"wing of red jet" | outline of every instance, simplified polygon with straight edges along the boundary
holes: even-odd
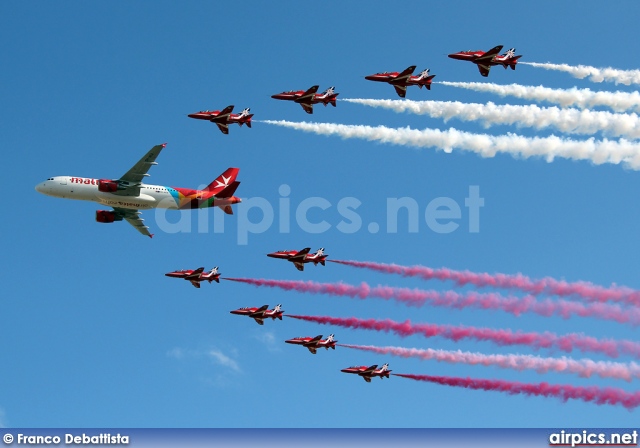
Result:
[[[311,249],[312,248],[308,247],[301,250],[289,257],[290,260],[296,260],[300,259],[303,260],[308,253],[309,253]]]
[[[407,87],[402,85],[395,85],[393,86],[396,92],[400,97],[405,98],[406,96]]]
[[[388,82],[392,84],[393,85],[399,85],[406,84],[406,82],[411,76],[417,67],[415,65],[407,68],[396,76],[396,77]]]
[[[234,108],[234,105],[229,105],[221,111],[216,115],[211,117],[210,119],[212,122],[219,123],[228,123],[231,114]]]
[[[185,277],[187,278],[190,278],[199,277],[200,274],[204,271],[204,267],[200,267],[195,270],[194,270],[189,274]]]
[[[225,123],[215,123],[220,130],[223,134],[229,134],[229,128],[227,124]]]

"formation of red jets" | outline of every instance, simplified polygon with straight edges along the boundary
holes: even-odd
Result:
[[[498,45],[487,51],[478,50],[472,51],[462,51],[448,55],[449,58],[471,62],[477,65],[480,73],[483,77],[487,77],[492,66],[501,65],[506,69],[510,67],[514,71],[521,55],[515,55],[515,48],[511,48],[505,54],[499,54],[504,46]],[[387,83],[393,86],[399,97],[406,98],[407,86],[417,86],[421,89],[424,85],[430,91],[433,78],[437,75],[430,75],[428,67],[417,75],[412,75],[417,66],[411,66],[400,72],[383,72],[365,76],[367,80]],[[321,103],[326,107],[329,103],[336,108],[336,99],[339,94],[334,92],[335,87],[330,87],[322,93],[317,93],[319,86],[315,85],[306,90],[288,91],[272,95],[273,99],[292,101],[299,104],[309,114],[313,114],[313,105]],[[189,114],[191,118],[207,120],[215,123],[224,135],[229,133],[228,124],[236,123],[241,126],[245,124],[250,128],[253,114],[249,114],[249,108],[245,109],[239,114],[232,114],[234,106],[230,105],[223,110],[205,111]]]
[[[292,262],[299,271],[303,271],[306,263],[320,264],[324,266],[328,255],[324,253],[324,247],[312,254],[311,249],[308,247],[301,250],[283,250],[267,254],[268,257],[282,259]],[[215,281],[219,283],[220,274],[217,266],[206,273],[203,266],[197,269],[177,270],[164,274],[169,277],[178,278],[190,281],[196,288],[200,288],[200,282],[205,281],[211,282]],[[230,311],[231,314],[250,317],[260,325],[264,325],[264,320],[269,318],[282,320],[284,311],[279,303],[273,309],[269,309],[269,305],[264,305],[260,307],[245,307]],[[289,344],[300,345],[306,348],[315,355],[320,348],[331,349],[335,350],[337,342],[334,334],[330,334],[325,340],[323,335],[295,337],[284,341]],[[371,382],[372,377],[389,378],[390,372],[388,364],[384,364],[379,370],[377,365],[349,367],[340,371],[347,373],[353,373],[362,377],[367,382]]]
[[[520,55],[515,55],[515,47],[500,55],[503,46],[499,45],[487,51],[463,51],[447,55],[453,59],[468,61],[476,64],[482,77],[487,77],[492,66],[500,65],[515,70]],[[389,83],[393,87],[400,98],[406,98],[407,87],[412,86],[425,87],[430,90],[434,75],[429,75],[429,69],[425,69],[417,75],[413,74],[416,68],[415,64],[400,72],[383,72],[365,76],[366,80]],[[313,104],[319,104],[336,106],[337,94],[333,86],[321,93],[317,93],[319,86],[315,85],[306,90],[288,91],[272,95],[274,99],[290,101],[300,104],[306,113],[313,114]],[[188,117],[212,122],[225,134],[229,134],[229,125],[235,123],[241,126],[245,124],[250,128],[253,115],[248,107],[239,114],[232,113],[235,106],[231,105],[222,110],[207,110],[189,114]],[[324,247],[311,254],[311,248],[307,247],[301,250],[282,250],[267,254],[268,257],[289,261],[300,271],[304,271],[304,265],[310,263],[324,265],[328,255],[324,253]],[[257,307],[245,307],[230,311],[231,314],[247,316],[253,319],[260,325],[264,325],[264,319],[281,320],[284,312],[280,303],[270,310],[268,305]],[[193,270],[180,270],[167,273],[168,277],[181,278],[189,281],[198,289],[202,281],[219,282],[220,274],[217,267],[207,272],[201,267]],[[333,333],[323,340],[323,335],[297,337],[284,341],[289,344],[300,345],[308,349],[312,354],[316,354],[319,348],[335,349],[337,342]],[[369,366],[355,366],[342,369],[344,373],[356,374],[369,383],[373,377],[390,378],[391,371],[386,363],[379,368],[375,365]]]

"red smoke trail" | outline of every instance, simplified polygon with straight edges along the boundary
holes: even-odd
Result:
[[[423,360],[433,360],[450,363],[462,363],[472,365],[493,366],[506,369],[525,370],[534,370],[540,373],[555,372],[576,374],[582,377],[589,377],[596,375],[605,378],[622,379],[630,382],[632,378],[640,378],[640,365],[633,362],[629,364],[605,361],[596,361],[589,359],[577,360],[565,357],[557,358],[546,358],[530,355],[508,354],[485,354],[469,352],[432,349],[420,349],[412,348],[367,346],[343,344],[336,344],[343,347],[372,352],[379,354],[390,354],[394,356],[419,358]]]
[[[392,374],[394,375],[419,381],[423,381],[445,385],[480,390],[507,392],[512,395],[522,394],[532,396],[556,397],[566,401],[570,399],[578,399],[589,402],[594,402],[599,405],[607,404],[612,405],[621,405],[631,410],[640,404],[640,392],[631,393],[617,388],[601,388],[593,386],[587,387],[580,387],[568,385],[554,385],[546,383],[525,383],[508,381],[439,376],[403,374]]]
[[[424,290],[383,286],[372,287],[365,283],[358,286],[341,283],[318,283],[310,281],[275,280],[263,279],[225,278],[229,280],[246,283],[261,287],[273,287],[307,293],[364,298],[372,297],[397,300],[412,306],[422,306],[426,304],[451,308],[460,309],[471,307],[489,310],[501,310],[518,316],[527,312],[547,317],[555,315],[566,319],[574,315],[582,317],[591,317],[623,323],[636,325],[640,324],[640,309],[624,309],[619,306],[600,303],[585,304],[563,300],[554,301],[549,299],[539,301],[531,295],[523,297],[505,297],[495,293],[485,293],[469,292],[462,294],[452,291],[443,292],[431,290]]]
[[[577,350],[584,352],[599,352],[615,358],[622,354],[628,354],[640,360],[640,343],[626,340],[598,339],[581,334],[574,333],[563,335],[559,335],[549,332],[544,333],[513,331],[509,329],[498,329],[432,324],[426,323],[414,324],[409,321],[399,322],[387,319],[382,320],[320,316],[288,315],[288,317],[321,324],[339,326],[347,328],[392,332],[402,337],[420,334],[428,338],[438,336],[455,341],[466,339],[481,341],[489,341],[501,346],[514,345],[525,345],[534,349],[547,348],[570,352]]]
[[[459,286],[470,284],[479,287],[487,287],[507,289],[518,289],[534,295],[543,294],[562,296],[578,296],[588,300],[597,302],[616,301],[631,305],[640,305],[640,291],[614,285],[608,288],[581,281],[577,282],[570,282],[560,281],[549,277],[537,280],[533,280],[523,275],[476,273],[468,271],[458,271],[445,268],[435,269],[423,266],[406,266],[369,262],[334,260],[326,260],[336,263],[391,274],[397,274],[408,277],[418,277],[428,280],[436,279],[443,281],[452,281]]]

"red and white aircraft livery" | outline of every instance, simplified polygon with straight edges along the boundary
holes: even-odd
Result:
[[[298,337],[284,341],[287,343],[301,345],[307,348],[312,354],[316,354],[318,348],[324,347],[327,351],[330,347],[335,350],[335,346],[338,341],[334,339],[334,334],[330,334],[324,341],[321,334],[315,337]]]
[[[240,183],[236,181],[239,168],[229,168],[204,189],[200,190],[146,184],[142,182],[151,166],[158,164],[154,162],[166,144],[155,146],[149,151],[128,171],[118,179],[101,179],[66,176],[53,177],[35,186],[36,191],[47,195],[61,198],[94,201],[106,206],[111,206],[113,210],[97,210],[96,215],[96,222],[107,223],[125,220],[142,234],[151,237],[148,226],[144,225],[140,210],[157,208],[172,209],[192,209],[219,206],[226,214],[234,214],[231,205],[242,201],[233,195]]]
[[[367,76],[366,75],[365,79],[373,81],[390,83],[393,86],[400,97],[405,98],[406,94],[406,90],[408,86],[417,85],[421,89],[424,85],[429,91],[431,88],[432,79],[437,75],[429,75],[429,69],[426,69],[417,76],[412,75],[417,66],[411,66],[401,72],[385,72]]]
[[[204,272],[204,266],[194,270],[181,270],[170,272],[165,274],[165,276],[176,278],[181,278],[190,281],[193,286],[200,289],[200,282],[204,281],[208,281],[210,283],[213,281],[220,283],[219,278],[221,274],[218,271],[218,267],[214,267],[208,272]]]
[[[230,105],[221,111],[217,110],[211,111],[202,111],[195,113],[189,114],[188,117],[198,119],[208,120],[216,124],[222,133],[227,134],[229,133],[228,124],[237,123],[241,127],[244,123],[251,129],[251,120],[254,114],[249,113],[250,109],[248,108],[244,109],[240,114],[234,114],[232,113],[234,106]]]
[[[390,374],[391,370],[388,369],[388,363],[386,363],[379,369],[377,369],[377,365],[373,365],[369,367],[365,366],[357,366],[346,368],[341,370],[341,372],[350,373],[356,374],[362,377],[367,382],[371,382],[372,377],[379,377],[382,379],[385,377],[390,378]]]
[[[313,263],[315,266],[319,263],[325,267],[325,261],[328,255],[324,253],[324,248],[320,248],[315,254],[309,254],[311,248],[305,248],[299,251],[291,250],[285,250],[267,254],[268,257],[283,259],[292,262],[299,271],[304,271],[304,263]]]
[[[282,305],[278,304],[273,310],[268,310],[268,305],[264,305],[260,308],[254,307],[247,307],[238,309],[230,312],[231,314],[242,315],[248,316],[254,319],[259,325],[264,325],[264,318],[269,318],[282,320],[282,316],[285,311],[281,309]]]
[[[309,114],[313,114],[313,104],[323,103],[325,107],[330,104],[336,108],[336,97],[340,94],[334,92],[335,87],[331,87],[321,94],[316,93],[319,87],[318,85],[314,85],[306,91],[298,90],[300,91],[288,91],[270,96],[275,99],[293,101],[300,104],[305,111]]]
[[[504,55],[498,55],[504,46],[499,45],[486,52],[480,50],[472,51],[462,51],[457,53],[449,54],[448,57],[459,60],[469,61],[475,63],[478,67],[480,74],[484,77],[488,77],[491,66],[502,65],[506,70],[508,66],[513,70],[515,70],[518,59],[522,57],[522,55],[515,56],[515,48],[511,48]]]

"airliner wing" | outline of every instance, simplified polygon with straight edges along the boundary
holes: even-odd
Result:
[[[141,212],[136,210],[114,207],[114,212],[119,216],[123,218],[137,230],[142,234],[146,236],[152,237],[153,235],[148,231],[149,227],[144,224],[144,219],[140,218]]]
[[[147,173],[150,167],[157,164],[155,161],[161,151],[166,145],[162,144],[163,145],[156,145],[150,150],[128,171],[119,179],[120,186],[129,187],[114,194],[126,196],[135,196],[139,195],[140,185],[144,177],[150,176]]]

